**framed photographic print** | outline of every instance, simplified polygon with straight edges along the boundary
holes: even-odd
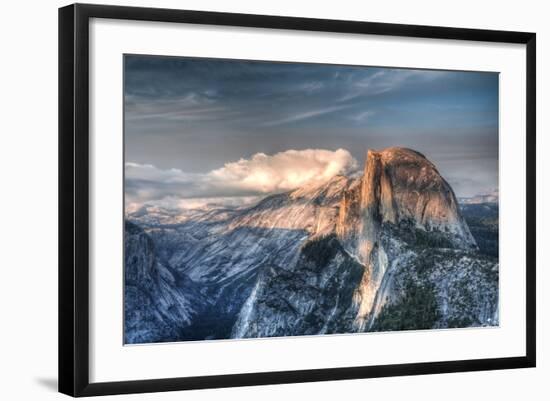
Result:
[[[530,367],[535,366],[535,33],[530,33],[207,12],[75,4],[59,9],[59,391],[74,396],[83,396]]]

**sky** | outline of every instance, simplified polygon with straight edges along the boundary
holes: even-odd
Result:
[[[363,168],[367,150],[396,146],[408,147],[421,152],[434,163],[459,197],[467,197],[491,192],[498,188],[498,73],[403,69],[378,67],[154,56],[126,55],[124,60],[125,168],[126,207],[133,209],[147,204],[173,208],[194,208],[209,203],[240,205],[271,193],[290,190],[306,184],[326,181],[336,174],[351,174]]]

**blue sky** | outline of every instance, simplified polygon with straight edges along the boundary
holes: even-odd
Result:
[[[125,159],[133,170],[126,182],[132,199],[143,201],[157,197],[252,196],[255,188],[240,192],[233,187],[225,195],[222,183],[210,194],[206,184],[212,172],[239,161],[251,162],[257,154],[267,155],[263,162],[273,163],[272,156],[294,149],[292,160],[302,166],[299,157],[314,158],[318,156],[306,150],[348,151],[350,160],[342,163],[342,153],[336,155],[345,173],[353,167],[362,167],[367,149],[378,149],[390,146],[405,146],[419,151],[431,159],[460,196],[469,196],[490,191],[498,187],[498,73],[423,70],[209,59],[126,55],[125,60]],[[181,173],[173,190],[167,181],[158,195],[144,188],[158,186],[169,171]],[[147,179],[142,178],[143,166],[148,166]]]

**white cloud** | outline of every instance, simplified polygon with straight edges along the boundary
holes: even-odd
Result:
[[[172,196],[168,196],[161,199],[156,199],[145,202],[127,201],[125,208],[126,213],[136,216],[145,212],[148,214],[156,213],[157,214],[170,215],[174,217],[179,216],[182,210],[188,210],[221,207],[229,208],[239,207],[252,204],[261,199],[257,196],[227,197],[201,198],[183,198]]]
[[[347,150],[341,149],[334,151],[319,149],[307,149],[305,150],[289,150],[272,155],[257,153],[250,158],[227,163],[222,167],[203,174],[190,174],[177,169],[164,170],[148,164],[126,163],[125,173],[126,181],[126,207],[135,210],[143,205],[158,205],[164,207],[192,208],[211,203],[219,203],[237,205],[250,202],[259,195],[289,191],[305,185],[322,184],[338,174],[349,174],[358,168],[357,162]]]
[[[310,183],[316,182],[321,183],[326,181],[338,174],[347,173],[357,168],[357,163],[347,150],[341,149],[334,151],[319,149],[308,149],[304,150],[288,150],[271,156],[263,153],[257,153],[250,159],[242,159],[236,162],[228,163],[221,168],[210,172],[209,176],[228,185],[244,189],[267,193],[291,190]]]

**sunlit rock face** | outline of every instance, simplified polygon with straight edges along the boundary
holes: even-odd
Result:
[[[457,247],[467,249],[476,249],[476,244],[468,227],[461,216],[456,198],[450,186],[441,176],[433,164],[418,152],[403,148],[389,148],[381,151],[368,150],[361,186],[350,187],[343,195],[340,208],[338,233],[344,240],[361,241],[357,245],[359,257],[366,261],[374,245],[372,241],[377,238],[381,225],[386,222],[394,224],[408,222],[425,231],[440,231]]]
[[[439,173],[434,165],[419,153],[412,150],[401,148],[392,148],[379,152],[369,152],[381,165],[382,175],[380,189],[381,197],[380,208],[383,221],[388,221],[394,223],[409,219],[413,220],[416,225],[428,231],[437,230],[452,234],[451,238],[456,246],[463,248],[475,248],[475,242],[467,226],[460,215],[457,201],[452,189]]]
[[[172,312],[161,321],[169,328],[180,322],[177,330],[165,330],[162,341],[301,335],[496,325],[498,321],[498,260],[480,251],[463,217],[453,191],[431,162],[418,152],[402,148],[368,151],[362,175],[352,177],[336,176],[321,184],[308,185],[289,192],[268,196],[253,206],[234,209],[216,209],[193,212],[178,224],[156,224],[143,227],[154,246],[155,261],[147,254],[140,254],[140,246],[130,234],[129,252],[138,256],[130,267],[138,264],[143,272],[136,281],[152,296],[162,298],[156,291],[166,291]],[[146,340],[146,333],[131,313],[132,331]],[[176,300],[185,299],[185,314],[178,317],[173,310],[179,308]],[[157,312],[147,309],[148,322],[164,309],[159,303]],[[485,226],[477,230],[490,240]],[[138,285],[132,285],[126,291],[137,291]],[[155,282],[171,288],[164,290]]]
[[[441,176],[433,164],[418,152],[403,148],[390,148],[380,151],[368,150],[364,172],[360,187],[352,188],[344,194],[340,208],[339,225],[338,232],[350,251],[365,265],[365,274],[356,293],[355,299],[358,309],[356,325],[359,330],[365,330],[367,320],[373,309],[376,295],[388,268],[388,253],[381,242],[383,224],[399,225],[406,224],[427,232],[435,232],[452,243],[455,247],[463,249],[476,249],[476,244],[467,226],[461,216],[456,198],[450,186]]]

